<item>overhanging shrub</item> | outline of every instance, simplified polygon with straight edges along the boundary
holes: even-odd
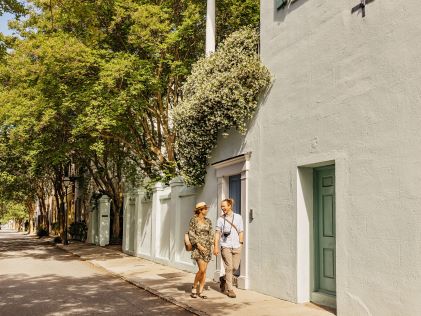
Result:
[[[201,59],[193,66],[192,73],[186,81],[183,91],[183,100],[173,112],[174,123],[177,136],[176,147],[182,176],[188,185],[200,185],[204,183],[206,168],[211,153],[216,144],[218,133],[234,128],[244,135],[246,131],[246,125],[256,110],[261,92],[270,84],[271,77],[269,71],[260,61],[257,51],[259,36],[257,32],[249,27],[245,27],[230,35],[210,57]]]

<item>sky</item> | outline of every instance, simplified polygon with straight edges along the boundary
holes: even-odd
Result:
[[[6,13],[5,13],[1,16],[0,17],[0,32],[5,33],[3,34],[11,35],[12,33],[12,31],[8,29],[8,24],[7,26],[8,20],[13,18],[13,15]]]

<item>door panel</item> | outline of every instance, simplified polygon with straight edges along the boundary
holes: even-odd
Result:
[[[336,233],[335,222],[335,171],[334,166],[315,169],[315,177],[314,181],[315,185],[315,258],[316,265],[315,266],[316,291],[325,292],[329,294],[335,294],[336,292],[336,241],[335,237]]]
[[[239,214],[241,214],[241,176],[239,173],[238,175],[234,175],[229,177],[229,197],[234,199],[234,204],[233,209],[234,213]]]

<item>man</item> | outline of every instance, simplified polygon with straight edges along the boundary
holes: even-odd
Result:
[[[214,255],[217,256],[219,252],[218,244],[220,243],[222,259],[223,259],[225,271],[225,276],[220,277],[220,283],[221,291],[229,297],[234,298],[237,296],[233,290],[233,274],[239,268],[241,256],[241,250],[243,243],[243,224],[242,217],[238,214],[234,214],[232,209],[234,201],[231,199],[226,199],[221,202],[221,207],[223,214],[217,221],[214,242]]]

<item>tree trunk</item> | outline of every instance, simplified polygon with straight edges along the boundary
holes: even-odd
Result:
[[[112,236],[111,240],[117,240],[119,239],[120,229],[120,211],[122,202],[120,197],[115,197],[112,199],[113,209],[113,215],[114,221],[113,219]]]

